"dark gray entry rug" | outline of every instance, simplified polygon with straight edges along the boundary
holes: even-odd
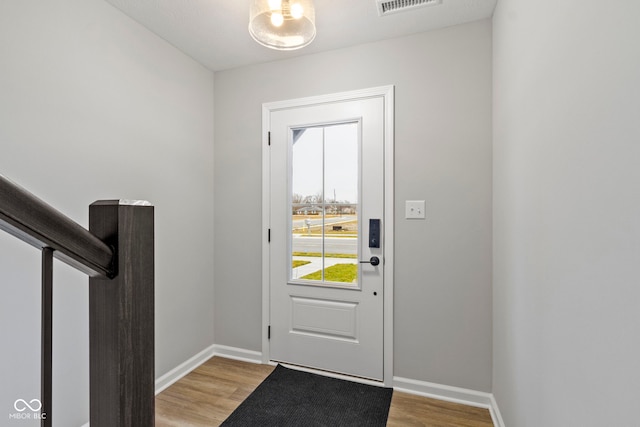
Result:
[[[387,420],[393,389],[385,388],[317,375],[288,368],[279,365],[223,423],[223,427],[246,426],[258,426],[262,427],[273,426],[353,426],[384,427]]]

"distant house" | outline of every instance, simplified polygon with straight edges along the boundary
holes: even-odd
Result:
[[[299,207],[295,212],[295,214],[300,215],[317,215],[323,212],[323,208],[316,206],[311,205],[307,206]]]

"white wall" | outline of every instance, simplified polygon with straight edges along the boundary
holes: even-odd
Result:
[[[487,20],[427,33],[282,61],[218,72],[215,76],[215,284],[215,343],[257,351],[261,351],[261,242],[265,232],[261,228],[261,104],[267,102],[393,84],[396,88],[396,178],[395,375],[415,379],[486,391],[491,388],[491,23]],[[427,221],[408,221],[404,219],[404,202],[408,199],[425,199],[427,203]]]
[[[0,173],[11,178],[86,227],[88,220],[88,205],[97,199],[124,198],[150,200],[156,207],[156,372],[158,377],[213,343],[213,74],[101,0],[0,1]],[[16,398],[31,399],[39,397],[39,252],[6,234],[0,232],[0,343],[0,424],[27,426],[38,423],[8,420]],[[88,421],[88,278],[57,261],[54,271],[54,426],[78,426]]]
[[[493,389],[506,424],[513,427],[616,426],[638,426],[640,370],[640,137],[640,47],[640,3],[629,1],[608,2],[567,0],[553,3],[500,0],[494,18],[494,338]]]

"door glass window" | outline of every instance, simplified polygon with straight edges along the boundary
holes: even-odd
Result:
[[[313,285],[358,286],[358,265],[359,159],[359,124],[356,122],[304,128],[292,129],[292,163],[290,180],[291,190],[291,243],[290,247],[291,279]]]

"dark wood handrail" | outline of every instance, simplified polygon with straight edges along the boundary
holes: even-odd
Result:
[[[58,259],[93,277],[100,277],[113,278],[115,274],[114,251],[106,244],[84,228],[63,214],[29,192],[0,175],[0,228],[39,249],[50,248],[54,250],[54,256]]]

